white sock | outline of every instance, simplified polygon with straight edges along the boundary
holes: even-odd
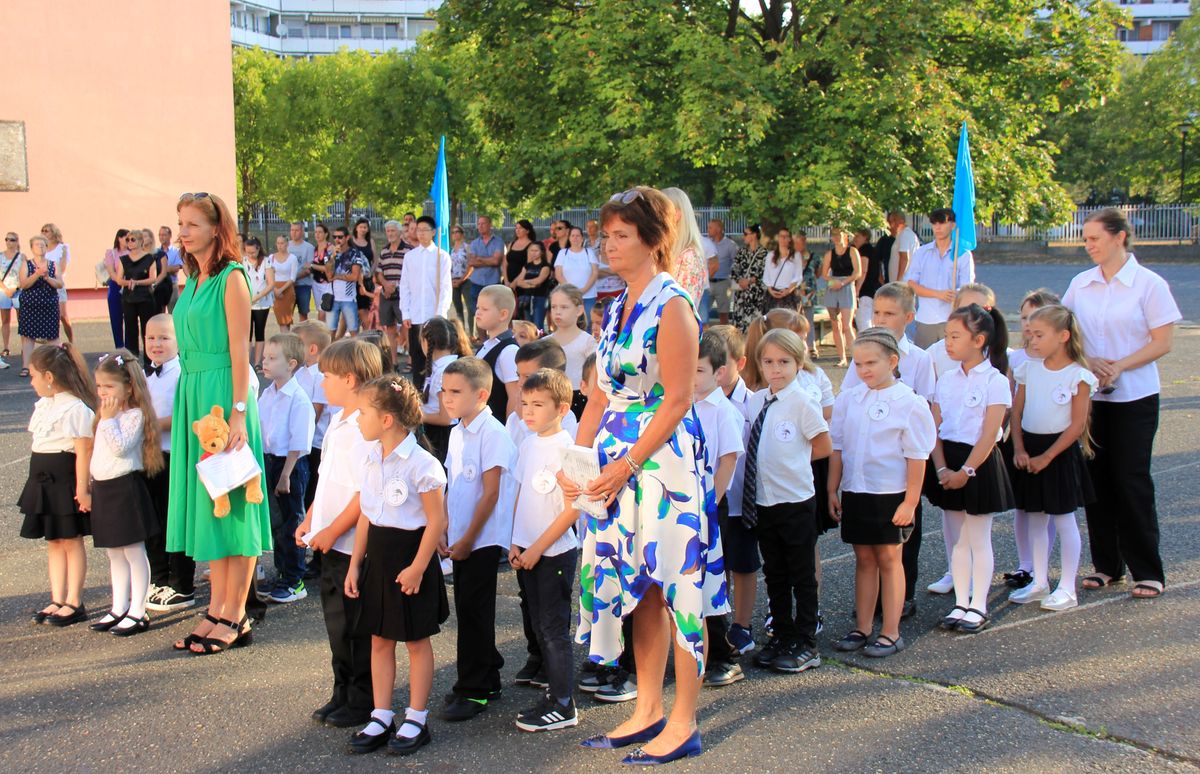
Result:
[[[1032,566],[1033,584],[1037,587],[1048,587],[1048,571],[1050,547],[1048,541],[1047,522],[1051,520],[1045,513],[1037,512],[1026,514],[1027,535],[1026,540],[1030,544],[1032,552]]]
[[[994,559],[991,540],[992,514],[985,515],[969,515],[965,517],[965,523],[963,531],[970,548],[972,589],[970,607],[982,612],[987,613],[987,603],[994,567]]]
[[[1030,537],[1030,529],[1028,515],[1024,510],[1016,509],[1014,513],[1014,536],[1018,558],[1018,570],[1033,574],[1034,562]]]
[[[428,710],[423,711],[419,711],[409,707],[405,713],[405,723],[401,725],[397,732],[397,736],[404,738],[416,738],[420,733],[420,728],[408,721],[414,721],[422,726],[426,724],[428,716]]]
[[[1051,529],[1055,529],[1061,541],[1061,551],[1062,573],[1059,583],[1058,588],[1069,592],[1072,596],[1076,596],[1076,577],[1078,572],[1081,550],[1081,538],[1074,512],[1066,514],[1056,514],[1051,517]]]
[[[371,717],[373,722],[368,722],[362,733],[371,736],[377,736],[385,733],[394,719],[395,713],[389,709],[377,709],[372,710]]]
[[[140,621],[146,613],[146,604],[150,583],[150,567],[144,542],[139,543],[124,547],[123,551],[130,567],[131,592],[129,614]]]
[[[954,584],[955,602],[956,606],[966,608],[970,607],[970,590],[971,572],[970,549],[966,541],[964,523],[967,518],[966,512],[945,510],[943,514],[944,534],[952,547],[949,565]]]
[[[110,575],[112,587],[112,611],[118,615],[124,615],[130,609],[130,568],[122,548],[106,548],[110,566]]]

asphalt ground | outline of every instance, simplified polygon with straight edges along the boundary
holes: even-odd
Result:
[[[822,537],[823,667],[795,676],[766,673],[745,663],[746,679],[726,688],[704,690],[699,706],[706,753],[672,766],[679,771],[1194,771],[1200,769],[1200,680],[1200,604],[1200,500],[1195,482],[1200,469],[1200,435],[1194,429],[1200,409],[1200,335],[1185,325],[1163,363],[1162,415],[1154,459],[1168,592],[1156,601],[1132,600],[1127,586],[1081,593],[1081,607],[1057,614],[1006,604],[999,574],[1016,566],[1011,517],[995,519],[996,578],[991,595],[993,626],[974,637],[940,632],[936,623],[951,605],[948,598],[919,593],[919,614],[900,627],[909,649],[884,661],[838,654],[831,645],[851,627],[854,561],[835,532]],[[524,734],[512,724],[516,712],[534,703],[536,692],[510,684],[525,658],[514,574],[500,572],[496,636],[506,662],[504,696],[479,717],[459,726],[432,720],[433,744],[409,759],[345,754],[347,732],[320,727],[307,716],[329,696],[329,656],[317,597],[270,610],[251,647],[203,659],[172,653],[170,643],[188,632],[203,609],[208,584],[200,583],[198,608],[154,617],[150,632],[126,640],[94,633],[80,625],[61,630],[29,625],[28,615],[47,600],[44,546],[17,537],[20,516],[14,504],[25,479],[32,391],[13,369],[0,372],[0,690],[0,769],[7,771],[88,771],[365,770],[407,768],[426,771],[591,771],[617,768],[621,754],[581,750],[576,742],[620,723],[630,707],[597,704],[581,694],[579,727],[545,734]],[[1043,284],[1062,291],[1071,271],[1060,282],[1024,267],[987,267],[982,280],[994,286],[1008,309],[1025,289]],[[920,588],[943,573],[945,561],[937,509],[927,508]],[[107,609],[110,592],[104,551],[90,550],[85,601],[94,618]],[[454,681],[454,618],[435,639],[435,702]],[[1200,267],[1176,267],[1169,278],[1187,319],[1200,319],[1195,293]],[[97,354],[107,345],[107,323],[77,323],[77,336],[84,350]],[[405,657],[401,648],[396,706],[406,704]],[[836,385],[841,372],[823,361]],[[766,597],[760,586],[758,622]]]

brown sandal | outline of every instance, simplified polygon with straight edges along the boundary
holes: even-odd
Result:
[[[1108,586],[1116,585],[1124,582],[1124,576],[1112,577],[1100,572],[1095,572],[1081,579],[1080,585],[1084,590],[1096,590]]]

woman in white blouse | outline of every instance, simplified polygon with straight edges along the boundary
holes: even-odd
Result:
[[[1090,215],[1083,228],[1085,249],[1096,266],[1074,277],[1062,302],[1075,313],[1084,337],[1086,358],[1099,381],[1099,392],[1093,399],[1090,430],[1096,455],[1088,462],[1097,500],[1085,509],[1095,572],[1081,580],[1084,589],[1095,589],[1121,581],[1127,566],[1134,582],[1132,593],[1135,598],[1154,598],[1163,592],[1165,577],[1159,549],[1159,532],[1154,485],[1150,473],[1153,441],[1158,427],[1160,382],[1156,362],[1171,350],[1175,323],[1182,318],[1167,284],[1160,276],[1140,265],[1128,248],[1133,234],[1122,212],[1109,208]]]
[[[276,237],[276,250],[268,264],[274,273],[274,307],[276,319],[281,332],[290,332],[295,306],[295,283],[299,269],[299,259],[295,255],[288,252],[288,238],[281,234]]]
[[[776,234],[776,249],[768,253],[764,265],[763,280],[768,295],[765,306],[764,313],[770,309],[782,307],[795,311],[798,303],[797,291],[802,281],[803,268],[802,259],[793,248],[791,233],[786,227],[780,227]]]

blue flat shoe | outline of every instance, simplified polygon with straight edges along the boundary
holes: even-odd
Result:
[[[661,733],[666,724],[667,719],[663,718],[641,731],[624,736],[615,736],[599,735],[588,738],[581,742],[579,746],[590,749],[619,749],[630,745],[649,741]]]
[[[668,763],[682,758],[698,756],[702,753],[701,735],[698,728],[680,747],[673,751],[664,755],[658,756],[648,754],[641,748],[626,756],[621,762],[627,765],[656,765]]]

